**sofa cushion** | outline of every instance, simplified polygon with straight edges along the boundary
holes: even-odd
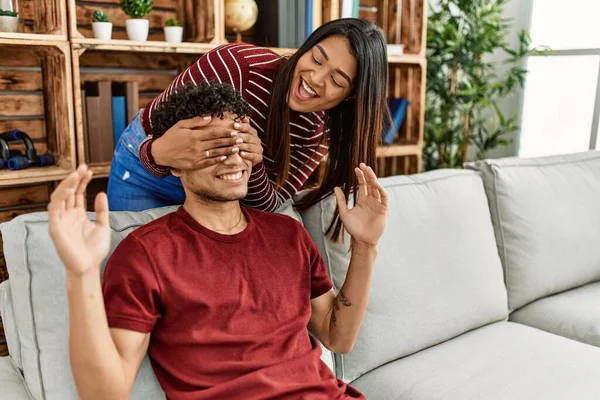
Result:
[[[538,299],[589,283],[600,280],[600,253],[598,249],[600,241],[600,151],[591,151],[577,154],[527,159],[515,158],[482,161],[466,164],[466,167],[482,172],[492,215],[499,252],[503,263],[508,294],[510,312]]]
[[[32,398],[28,390],[23,377],[11,357],[0,357],[0,398],[8,400],[30,400]]]
[[[7,223],[0,225],[4,243],[4,250],[12,293],[19,295],[12,296],[16,323],[20,341],[23,374],[33,398],[37,400],[65,400],[78,398],[71,374],[68,352],[68,311],[65,284],[66,280],[64,267],[59,258],[48,233],[47,212],[22,215]],[[132,230],[143,224],[174,210],[175,206],[138,213],[130,213],[126,212],[110,214],[111,234],[111,251]],[[165,397],[157,382],[149,363],[145,361],[137,378],[131,398],[140,399],[164,399]],[[94,214],[90,213],[90,218],[94,220]]]
[[[559,294],[536,301],[516,311],[510,315],[510,320],[527,325],[549,332],[595,346],[600,347],[600,281]]]
[[[509,322],[499,322],[465,334],[459,337],[414,355],[383,366],[363,376],[351,384],[371,399],[402,400],[429,400],[433,399],[456,400],[512,400],[553,399],[584,400],[597,399],[600,394],[600,349],[535,329],[527,326]]]
[[[16,367],[22,370],[21,351],[21,346],[18,335],[14,313],[12,297],[10,286],[10,282],[8,280],[0,283],[0,315],[2,318],[2,322],[9,354],[10,354]]]
[[[10,288],[19,296],[12,296],[15,311],[14,322],[19,334],[23,373],[34,399],[57,400],[77,399],[68,358],[68,317],[64,267],[59,259],[48,233],[47,212],[22,215],[7,223],[0,225],[4,242],[4,251],[10,278]],[[144,224],[176,210],[178,206],[173,206],[139,212],[113,212],[109,214],[111,230],[111,252],[115,249],[119,242],[132,231]],[[164,395],[154,375],[147,356],[135,382],[131,399],[164,399]],[[278,211],[300,221],[300,215],[295,211],[290,202],[286,202]],[[332,364],[332,354],[326,350],[322,358],[328,365]],[[93,220],[95,215],[89,212],[89,217]],[[102,274],[108,258],[102,265]]]
[[[434,171],[418,175],[389,177],[380,180],[389,195],[389,216],[385,231],[379,243],[368,304],[363,324],[352,352],[345,355],[335,355],[336,373],[346,383],[381,365],[445,341],[475,328],[507,318],[507,300],[489,212],[481,178],[473,171]],[[348,250],[349,236],[341,244],[324,236],[336,205],[333,195],[301,214],[305,226],[315,241],[328,266],[335,290],[339,291],[345,279],[350,257]]]

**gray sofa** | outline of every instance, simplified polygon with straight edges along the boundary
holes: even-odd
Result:
[[[467,164],[465,170],[445,170],[381,179],[390,197],[390,214],[387,227],[380,243],[367,313],[354,350],[346,355],[323,354],[340,379],[350,382],[370,399],[433,400],[531,399],[600,400],[600,151],[534,159],[502,159]],[[0,358],[0,399],[77,399],[68,362],[68,333],[64,272],[48,236],[45,212],[22,216],[1,226],[10,279],[0,285],[0,306],[11,357]],[[323,235],[336,201],[330,197],[300,215],[326,261],[336,290],[342,284],[348,263],[347,240],[342,244],[332,242]],[[175,209],[167,208],[138,213],[111,213],[112,247],[136,227]],[[132,399],[164,399],[147,359],[135,383]],[[280,211],[299,218],[289,206]]]

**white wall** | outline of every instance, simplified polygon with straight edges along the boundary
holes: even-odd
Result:
[[[506,18],[511,18],[513,26],[507,40],[511,48],[518,48],[518,38],[519,32],[523,29],[529,30],[530,18],[530,9],[532,0],[510,0],[506,5],[504,14]],[[519,90],[508,96],[500,103],[500,108],[506,117],[513,116],[517,111],[519,114],[519,120],[518,124],[520,125],[520,117],[523,95],[522,90]],[[512,144],[506,147],[497,148],[489,154],[489,157],[494,158],[510,156],[516,156],[518,147],[519,132],[511,134],[509,138],[512,139]],[[491,60],[497,61],[501,61],[504,55],[500,53],[491,57]],[[521,67],[526,68],[526,61],[523,60]],[[500,75],[503,71],[501,68],[498,72]],[[504,68],[505,73],[507,68]]]

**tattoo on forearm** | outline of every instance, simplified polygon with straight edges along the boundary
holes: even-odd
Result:
[[[350,307],[352,304],[349,300],[349,299],[344,296],[343,292],[340,291],[338,295],[334,299],[332,310],[332,314],[331,321],[334,326],[337,326],[336,321],[337,323],[336,311],[339,311],[341,308],[340,304],[346,307]]]

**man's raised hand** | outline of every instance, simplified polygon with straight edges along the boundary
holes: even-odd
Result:
[[[376,245],[384,230],[388,212],[388,198],[384,189],[378,181],[374,171],[363,163],[361,163],[359,168],[355,168],[355,172],[359,183],[357,200],[353,208],[349,209],[342,190],[336,187],[335,191],[340,217],[346,230],[351,236],[355,242],[368,245]]]
[[[105,193],[98,194],[95,200],[96,222],[90,221],[86,212],[84,196],[86,188],[92,177],[92,173],[84,163],[76,171],[72,173],[59,184],[51,195],[51,200],[48,206],[49,232],[60,258],[65,265],[68,274],[81,275],[99,266],[108,253],[110,244],[110,231],[108,219],[108,201]]]

